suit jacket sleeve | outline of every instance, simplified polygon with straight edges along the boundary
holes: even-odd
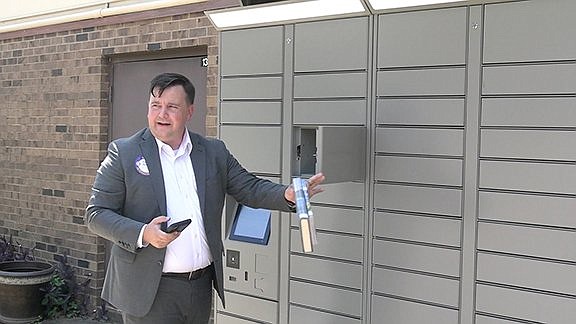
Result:
[[[108,240],[129,251],[134,252],[137,250],[137,240],[141,229],[145,223],[122,215],[123,214],[126,191],[125,168],[120,157],[119,142],[111,142],[108,147],[108,154],[101,164],[97,172],[86,214],[87,225],[92,232]]]

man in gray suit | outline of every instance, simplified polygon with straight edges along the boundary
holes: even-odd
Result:
[[[122,311],[124,323],[203,323],[209,321],[212,298],[212,285],[224,303],[222,256],[224,252],[221,236],[221,218],[226,193],[242,204],[256,208],[293,211],[295,198],[292,187],[278,184],[256,177],[244,169],[219,140],[205,138],[186,129],[186,122],[193,116],[195,88],[186,77],[172,72],[156,76],[151,82],[148,112],[148,127],[127,138],[115,140],[108,146],[108,154],[98,169],[86,213],[89,230],[113,243],[102,294],[103,298]],[[309,179],[309,196],[322,191],[318,185],[325,179],[320,173]],[[181,231],[165,233],[166,226],[184,220],[191,220],[190,225]]]

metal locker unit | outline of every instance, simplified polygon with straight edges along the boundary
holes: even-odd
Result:
[[[377,23],[377,45],[375,157],[375,174],[373,229],[374,233],[371,296],[372,322],[387,318],[392,323],[459,323],[462,199],[463,174],[467,22],[468,13],[465,7],[434,10],[385,14],[379,15]]]
[[[284,27],[270,27],[243,31],[233,31],[221,34],[221,54],[220,107],[220,120],[219,137],[224,140],[228,148],[244,167],[253,172],[277,182],[281,181],[282,165],[282,122]],[[226,294],[226,309],[218,302],[215,319],[217,323],[276,323],[278,318],[279,284],[281,214],[277,212],[251,210],[245,206],[240,206],[232,199],[227,199],[223,232],[225,247],[225,262],[224,275]],[[237,233],[265,235],[259,237],[233,236],[243,220],[248,228],[239,229]],[[250,223],[248,218],[256,216],[256,224]]]
[[[576,293],[573,289],[576,276],[576,250],[567,248],[576,244],[574,208],[576,197],[576,156],[573,152],[576,122],[573,116],[576,110],[575,68],[576,46],[572,40],[576,35],[576,23],[570,13],[576,11],[576,2],[562,0],[553,2],[533,1],[492,4],[485,5],[481,122],[480,127],[481,140],[479,166],[478,247],[476,310],[478,323],[489,323],[489,318],[501,318],[516,322],[526,321],[538,323],[572,323],[576,321],[576,311],[574,304]]]
[[[359,17],[294,24],[294,75],[293,122],[297,134],[313,125],[317,128],[316,134],[320,137],[333,140],[317,147],[327,151],[318,160],[318,171],[326,172],[327,182],[325,186],[329,195],[320,195],[314,198],[314,208],[319,244],[313,253],[304,255],[298,238],[297,218],[292,217],[290,260],[289,321],[296,324],[299,318],[311,323],[360,323],[363,316],[363,268],[364,232],[363,227],[365,196],[366,127],[368,118],[368,99],[369,17]],[[339,221],[343,223],[357,223],[352,227],[338,226]]]
[[[259,245],[235,240],[231,236],[239,208],[233,201],[228,200],[225,214],[227,227],[224,231],[227,266],[225,270],[227,306],[217,305],[216,323],[277,323],[305,316],[318,322],[360,320],[363,312],[362,289],[364,239],[363,213],[366,171],[366,138],[368,82],[368,17],[249,29],[222,33],[220,108],[220,136],[242,164],[251,171],[278,181],[290,181],[292,176],[309,176],[321,170],[326,174],[329,194],[314,200],[315,219],[321,244],[311,255],[303,255],[297,219],[273,212],[268,245]],[[342,37],[354,42],[353,46],[339,42],[328,42],[332,47],[318,46],[318,41]],[[257,269],[258,258],[269,263],[267,274]],[[255,285],[254,281],[266,283],[265,287]],[[278,56],[271,58],[262,53],[270,53]]]
[[[320,244],[312,255],[302,254],[297,218],[273,221],[272,226],[280,231],[271,231],[269,245],[264,247],[230,239],[230,227],[224,231],[227,260],[231,252],[240,262],[239,268],[225,269],[227,307],[217,306],[216,323],[272,323],[294,321],[304,316],[317,323],[360,322],[363,311],[363,260],[364,238],[363,212],[366,171],[366,134],[368,95],[368,17],[249,29],[222,33],[220,108],[220,136],[227,144],[230,150],[246,168],[261,175],[289,180],[291,176],[308,176],[321,170],[326,173],[328,194],[314,200],[314,210]],[[276,290],[256,291],[241,275],[253,276],[253,255],[266,255],[272,263]],[[229,201],[226,212],[227,224],[233,223],[235,203]],[[286,237],[286,250],[278,250],[281,235]],[[254,305],[262,305],[262,312],[255,311]]]
[[[218,307],[215,323],[453,323],[466,324],[575,323],[576,317],[574,281],[576,277],[576,165],[576,42],[575,1],[567,0],[477,1],[374,12],[369,16],[305,22],[222,32],[220,134],[237,157],[251,170],[276,180],[289,181],[292,175],[311,174],[321,168],[316,157],[321,131],[329,129],[354,129],[365,139],[362,166],[365,177],[325,184],[326,191],[312,199],[320,243],[312,254],[302,254],[297,218],[274,214],[269,246],[255,247],[226,239],[225,246],[242,254],[273,255],[278,290],[269,296],[245,286],[227,284],[227,308]],[[305,160],[298,159],[298,145],[310,144]],[[264,51],[278,57],[262,56]]]

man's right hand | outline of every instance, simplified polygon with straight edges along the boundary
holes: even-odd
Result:
[[[167,233],[161,230],[161,224],[168,221],[171,218],[164,216],[159,216],[154,218],[151,222],[147,224],[144,230],[143,237],[143,243],[146,244],[147,243],[157,248],[164,248],[170,243],[177,238],[180,234],[179,232]]]

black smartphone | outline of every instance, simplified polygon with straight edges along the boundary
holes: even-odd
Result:
[[[187,220],[180,221],[172,224],[167,227],[165,231],[167,233],[172,233],[176,231],[178,232],[182,232],[191,222],[191,219],[185,219]]]

